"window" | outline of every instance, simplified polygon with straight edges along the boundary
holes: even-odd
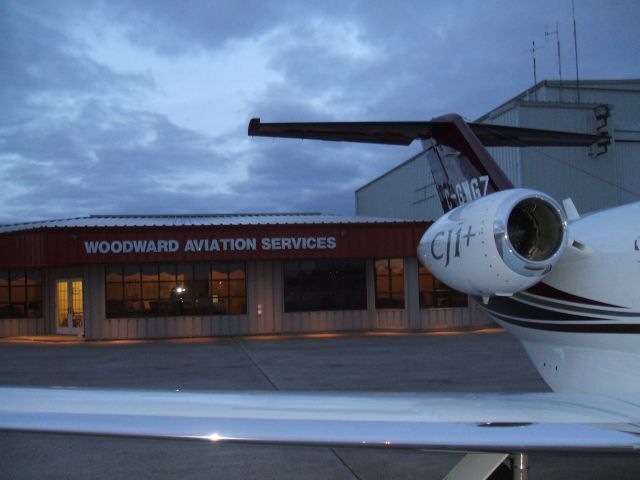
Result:
[[[402,258],[388,258],[375,260],[376,307],[378,309],[404,309],[404,271]]]
[[[0,271],[0,318],[42,318],[42,273],[39,271]]]
[[[235,263],[231,264],[216,264],[212,265],[211,280],[209,284],[210,298],[211,307],[215,313],[220,313],[241,314],[246,313],[246,298],[245,275],[244,264]]]
[[[364,260],[305,260],[284,262],[284,312],[352,310],[363,310],[367,308],[366,285],[366,265]]]
[[[440,308],[463,307],[467,307],[468,303],[468,299],[467,295],[458,291],[452,289],[433,276],[425,266],[419,264],[420,308]]]
[[[165,264],[115,265],[106,267],[106,313],[108,318],[137,316],[154,317],[190,315],[242,314],[246,313],[246,298],[245,267],[243,263],[206,263],[202,264]]]

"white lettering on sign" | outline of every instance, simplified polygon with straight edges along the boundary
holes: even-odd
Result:
[[[117,240],[111,241],[101,240],[99,241],[85,241],[84,244],[86,253],[91,254],[99,253],[104,254],[113,253],[117,254],[122,253],[145,253],[168,252],[177,252],[181,246],[177,240]]]
[[[337,245],[336,238],[334,237],[266,237],[261,240],[261,249],[266,251],[283,250],[312,250],[335,249]]]
[[[207,239],[187,239],[184,245],[183,252],[197,252],[256,251],[313,250],[334,250],[337,246],[336,236],[326,236],[310,237],[264,237],[258,242],[256,238],[229,238]],[[85,253],[90,254],[117,254],[140,253],[173,253],[182,250],[179,240],[163,240],[114,240],[110,241],[104,240],[84,241]]]
[[[257,240],[254,238],[242,238],[232,239],[224,238],[222,239],[190,239],[186,241],[184,251],[187,252],[207,252],[230,251],[257,251]]]

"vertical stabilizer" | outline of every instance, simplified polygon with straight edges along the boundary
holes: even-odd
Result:
[[[451,114],[432,119],[437,126],[433,130],[433,136],[423,142],[441,203],[445,213],[460,205],[494,192],[513,188],[512,184],[465,121],[459,115]]]

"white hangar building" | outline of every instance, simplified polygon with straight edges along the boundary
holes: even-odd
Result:
[[[575,81],[542,81],[479,118],[475,122],[512,126],[584,133],[608,132],[612,139],[611,144],[590,147],[543,147],[496,147],[488,149],[515,186],[537,189],[548,193],[559,201],[571,197],[579,212],[583,213],[640,200],[640,84],[640,79],[625,80],[600,80],[580,81],[578,89]],[[420,153],[357,190],[356,195],[357,214],[423,220],[436,220],[442,212],[433,180],[425,155]]]

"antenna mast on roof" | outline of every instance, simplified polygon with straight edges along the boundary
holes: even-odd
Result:
[[[580,92],[579,79],[578,56],[577,31],[576,27],[575,8],[575,0],[572,0],[572,5],[573,27],[574,39],[575,53],[576,75],[576,84],[577,98],[577,102],[580,103]]]
[[[545,47],[536,47],[535,45],[535,41],[532,41],[532,47],[530,50],[532,54],[533,64],[534,86],[537,85],[537,73],[536,60],[535,51]],[[536,102],[537,100],[537,89],[535,89],[534,94],[534,98]]]
[[[547,41],[549,36],[555,35],[557,39],[557,48],[558,66],[559,78],[560,82],[562,81],[561,60],[561,51],[560,46],[559,31],[558,22],[556,22],[556,30],[551,32],[548,30],[548,26],[546,26],[545,31],[545,41]],[[559,100],[562,101],[562,86],[559,89]]]
[[[559,34],[558,22],[556,22],[556,27],[555,31],[548,31],[548,26],[546,27],[545,32],[545,40],[547,40],[549,36],[554,35],[556,36],[557,40],[557,49],[558,65],[559,79],[561,82],[562,78],[561,63],[561,52]]]

